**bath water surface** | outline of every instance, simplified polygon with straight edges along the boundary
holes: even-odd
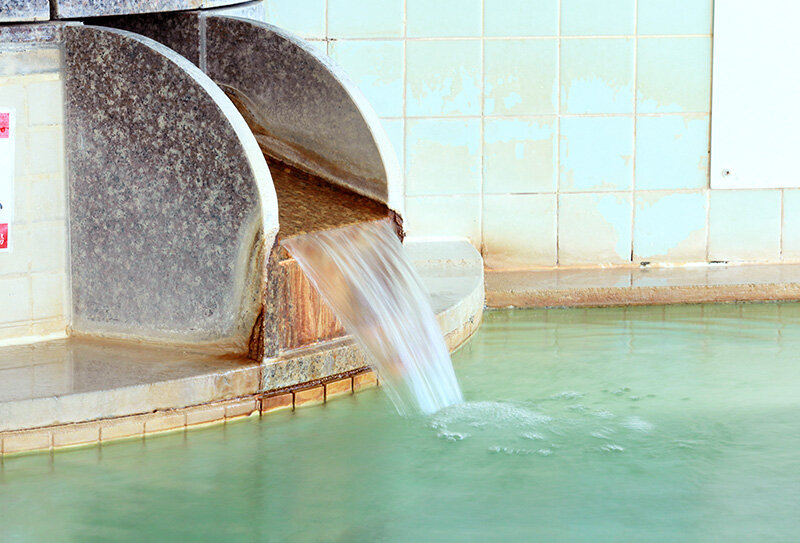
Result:
[[[0,541],[307,541],[312,542],[661,541],[797,541],[800,524],[800,305],[681,306],[622,309],[496,311],[487,313],[480,333],[452,359],[467,402],[429,416],[400,417],[380,388],[326,404],[208,428],[89,448],[6,458],[0,465]]]

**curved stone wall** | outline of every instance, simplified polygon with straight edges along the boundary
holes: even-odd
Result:
[[[328,58],[303,41],[289,33],[268,24],[225,16],[207,16],[206,21],[206,73],[236,99],[240,99],[253,118],[249,120],[259,141],[267,152],[288,160],[298,166],[365,195],[383,201],[396,210],[401,207],[400,199],[393,194],[393,189],[402,185],[400,168],[390,143],[374,111],[349,77]]]
[[[272,157],[387,204],[392,210],[403,213],[402,171],[392,146],[377,116],[367,100],[345,73],[329,58],[299,38],[274,26],[252,20],[209,12],[192,12],[111,18],[97,23],[135,32],[152,38],[179,52],[199,66],[236,101],[265,152]]]
[[[253,327],[261,311],[265,257],[272,245],[278,228],[277,202],[267,165],[247,124],[221,90],[195,66],[172,50],[147,38],[120,30],[76,25],[65,27],[66,140],[69,183],[71,264],[73,303],[72,327],[76,333],[171,342],[216,345],[227,351],[246,352]]]

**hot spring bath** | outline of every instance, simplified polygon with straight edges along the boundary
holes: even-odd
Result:
[[[516,310],[488,312],[480,332],[452,358],[467,402],[429,417],[401,418],[379,388],[319,406],[220,426],[80,449],[5,458],[0,465],[2,541],[105,541],[134,537],[140,540],[387,541],[769,541],[794,539],[800,528],[800,416],[800,363],[800,304],[645,307],[622,309]]]

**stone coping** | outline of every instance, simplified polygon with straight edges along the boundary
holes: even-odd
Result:
[[[486,299],[488,307],[529,307],[600,306],[672,304],[698,303],[792,301],[800,299],[800,264],[757,264],[723,265],[712,264],[698,266],[664,267],[557,269],[518,271],[486,271]]]
[[[43,21],[61,19],[78,19],[103,16],[155,13],[201,9],[209,9],[246,4],[259,4],[250,0],[3,0],[0,4],[0,24]]]
[[[306,383],[287,389],[178,409],[160,410],[148,413],[18,431],[0,432],[0,456],[103,443],[113,440],[143,438],[150,435],[224,423],[251,416],[262,415],[275,411],[298,408],[325,403],[336,397],[352,394],[361,390],[378,386],[378,378],[372,370],[364,369],[348,374],[334,376],[326,380]]]
[[[291,407],[324,402],[327,398],[348,391],[347,379],[351,380],[350,390],[356,391],[378,380],[368,369],[365,356],[351,338],[345,337],[285,352],[275,358],[259,362],[153,347],[109,343],[74,338],[0,349],[0,379],[5,371],[19,381],[32,380],[33,390],[23,391],[8,378],[0,381],[0,452],[13,453],[100,442],[123,437],[140,437],[146,434],[228,420],[289,405],[286,393],[291,395]],[[451,352],[463,344],[480,326],[484,306],[482,262],[478,253],[464,241],[434,242],[436,258],[426,256],[425,246],[411,246],[409,252],[431,294],[432,304]],[[456,260],[446,256],[459,253],[469,255],[468,260]],[[443,279],[447,279],[448,289],[441,288]],[[37,378],[41,378],[41,387],[37,389]]]

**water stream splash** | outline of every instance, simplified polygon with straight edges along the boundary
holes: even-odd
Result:
[[[420,279],[409,261],[397,236],[385,221],[360,224],[293,237],[283,241],[283,245],[290,251],[303,271],[338,317],[346,329],[363,347],[385,390],[400,414],[409,415],[418,412],[430,414],[463,401],[462,396],[443,337]]]

